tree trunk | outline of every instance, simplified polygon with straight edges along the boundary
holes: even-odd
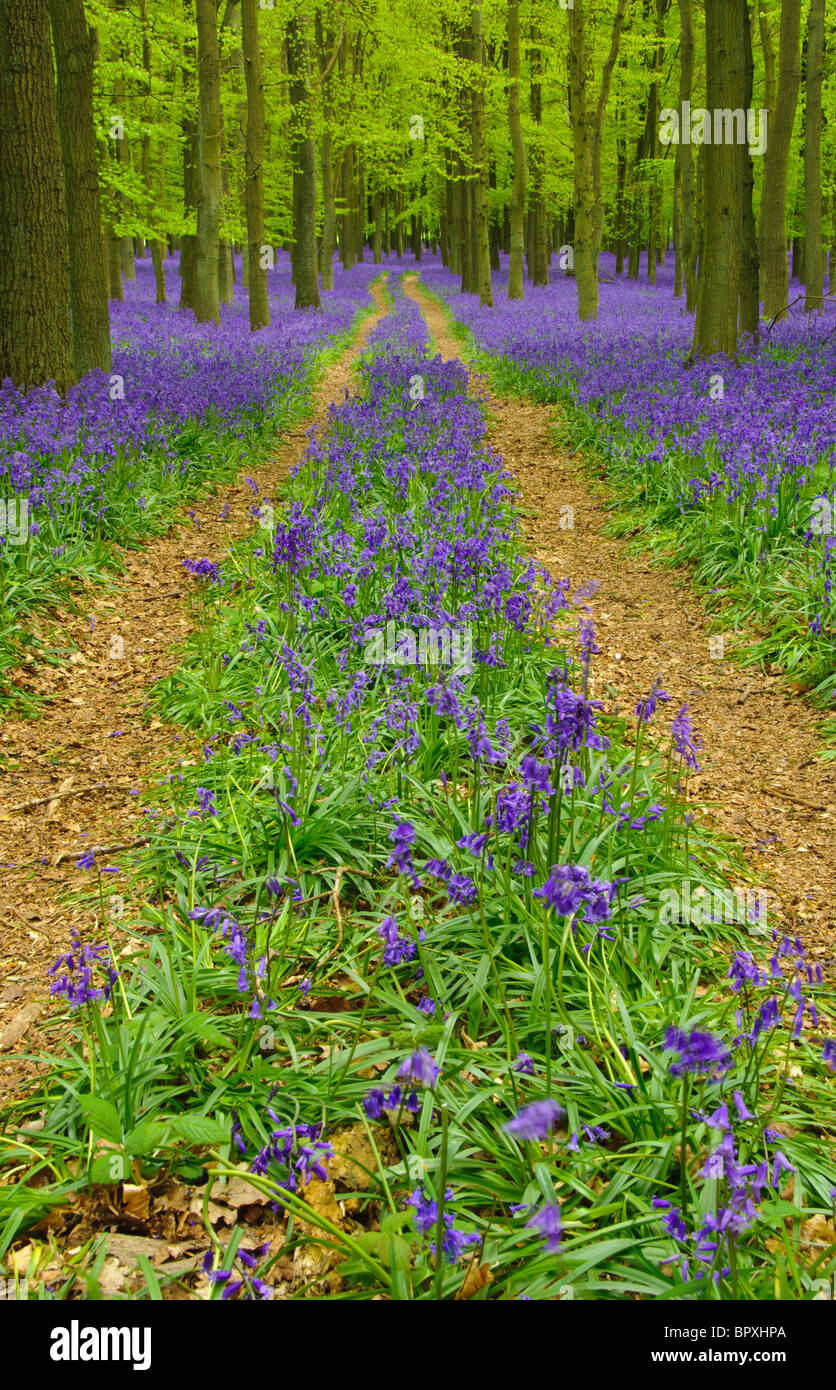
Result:
[[[774,113],[768,132],[768,139],[765,153],[760,232],[760,257],[764,314],[771,320],[786,317],[789,294],[789,279],[786,234],[786,211],[788,164],[800,82],[800,34],[801,0],[782,0],[781,25],[779,47],[779,73]]]
[[[754,191],[754,176],[752,156],[747,140],[736,146],[740,168],[742,212],[741,274],[739,312],[739,334],[750,337],[754,344],[758,342],[760,321],[760,288],[758,243],[753,203]],[[754,67],[752,37],[752,17],[747,0],[742,1],[737,32],[737,43],[740,55],[738,61],[743,73],[742,109],[747,112],[752,109],[754,86]]]
[[[58,128],[47,0],[0,0],[0,382],[9,377],[17,387],[27,388],[53,381],[62,395],[74,380],[69,268],[64,177]]]
[[[513,153],[514,172],[510,203],[510,251],[508,299],[523,299],[523,263],[524,243],[523,224],[526,196],[526,154],[521,121],[520,86],[520,37],[519,0],[508,0],[507,7],[508,70],[509,84],[508,111],[510,136]]]
[[[545,196],[545,152],[542,139],[542,37],[538,23],[533,23],[531,27],[531,63],[530,108],[536,134],[531,146],[531,220],[529,226],[530,279],[535,287],[547,286],[549,282],[546,237],[547,214]]]
[[[196,281],[197,285],[197,318],[199,322],[220,321],[218,276],[221,180],[220,161],[220,72],[216,0],[196,0],[198,49],[199,133],[198,145],[200,194],[198,208]]]
[[[575,221],[574,244],[574,265],[578,291],[578,312],[581,321],[598,319],[598,281],[595,251],[595,202],[593,172],[593,119],[590,112],[587,95],[588,74],[585,35],[584,0],[575,0],[574,6],[568,13],[569,40],[568,45],[569,92],[573,150],[574,216]]]
[[[64,169],[67,214],[74,370],[79,379],[95,367],[110,372],[112,363],[104,249],[102,233],[93,105],[93,52],[82,0],[50,0],[50,12],[57,73],[57,115]]]
[[[109,225],[106,233],[108,258],[109,298],[118,302],[122,302],[124,298],[122,279],[122,244],[121,239],[116,233],[112,225]]]
[[[288,71],[290,76],[290,97],[293,108],[292,125],[292,147],[296,195],[294,200],[295,214],[294,241],[295,309],[321,308],[317,269],[316,226],[316,154],[310,86],[310,45],[307,34],[307,18],[303,15],[288,21],[287,28]]]
[[[183,118],[182,127],[184,136],[183,155],[183,190],[184,214],[187,219],[197,209],[199,192],[197,171],[198,153],[197,126],[193,118]],[[181,237],[180,264],[181,287],[180,308],[188,308],[197,313],[197,235],[188,232]]]
[[[147,81],[145,99],[145,119],[149,122],[152,118],[151,94],[152,74],[151,48],[148,27],[147,0],[140,0],[140,17],[142,29],[143,66]],[[147,197],[146,208],[146,217],[150,225],[155,222],[152,174],[151,136],[146,132],[141,137],[141,172]],[[164,303],[166,299],[162,244],[158,238],[151,238],[151,254],[155,280],[155,302]],[[164,165],[161,192],[165,192]]]
[[[472,7],[472,56],[477,69],[472,97],[472,149],[476,176],[474,185],[477,255],[476,280],[482,306],[493,306],[491,273],[487,191],[488,167],[485,125],[484,53],[481,0],[474,0]]]
[[[372,206],[374,227],[373,234],[373,258],[374,264],[382,264],[382,202],[381,193],[377,176],[375,178],[372,199]]]
[[[242,47],[247,97],[247,119],[245,149],[245,170],[249,319],[251,331],[258,331],[270,324],[267,279],[268,262],[265,253],[263,160],[264,152],[265,104],[258,34],[257,0],[242,0]]]
[[[334,286],[333,273],[333,262],[336,239],[336,222],[333,180],[332,143],[331,131],[327,123],[330,112],[326,114],[326,124],[322,134],[321,156],[322,178],[323,224],[320,258],[321,266],[321,282],[323,291],[332,291]]]
[[[357,209],[355,225],[355,235],[356,259],[358,263],[362,263],[364,259],[366,212],[365,185],[365,175],[364,160],[361,153],[357,163]],[[420,245],[418,256],[420,260]]]
[[[804,266],[806,291],[805,312],[822,311],[824,307],[824,258],[822,232],[821,149],[822,113],[822,84],[825,8],[825,0],[811,0],[807,36],[806,97],[806,117],[804,158],[805,180],[805,243]]]
[[[594,227],[595,243],[594,256],[596,272],[602,243],[604,218],[604,205],[602,175],[602,152],[604,123],[611,85],[612,75],[617,61],[626,13],[627,0],[618,0],[611,33],[610,50],[603,69],[592,137],[592,172],[595,204],[594,211]]]
[[[679,287],[677,293],[681,294],[684,281],[687,312],[693,312],[696,307],[696,281],[693,262],[694,208],[693,168],[690,143],[685,143],[681,137],[676,150],[676,173],[679,184],[681,201],[680,216],[681,231],[676,264],[676,274]],[[679,112],[681,121],[686,100],[690,104],[693,86],[695,41],[692,0],[679,0],[680,20],[680,59]]]
[[[743,200],[740,159],[737,145],[712,142],[703,146],[705,161],[705,188],[704,251],[699,280],[697,313],[693,349],[693,355],[725,354],[735,358],[737,351],[743,229]],[[706,0],[706,105],[709,111],[724,109],[742,109],[746,86],[739,32],[746,21],[746,0]]]

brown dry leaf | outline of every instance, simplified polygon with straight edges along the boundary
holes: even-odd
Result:
[[[483,1288],[493,1282],[493,1277],[489,1263],[480,1264],[475,1258],[468,1265],[462,1285],[455,1295],[455,1300],[469,1300]]]
[[[154,1263],[158,1262],[160,1253],[165,1253],[165,1245],[149,1237],[124,1235],[120,1233],[107,1233],[105,1239],[107,1254],[129,1268],[136,1266],[138,1254],[144,1254]]]
[[[234,1177],[228,1183],[224,1184],[219,1181],[215,1183],[211,1191],[211,1198],[237,1211],[241,1207],[257,1205],[263,1206],[269,1203],[270,1198],[257,1188],[242,1178]]]
[[[236,1223],[236,1213],[227,1206],[222,1206],[211,1200],[208,1204],[208,1219],[213,1226],[220,1222],[230,1226]],[[189,1213],[203,1219],[204,1198],[200,1195],[194,1195],[189,1204]]]
[[[184,1209],[188,1203],[189,1193],[186,1185],[175,1180],[170,1183],[161,1197],[155,1199],[155,1210],[162,1211],[179,1211]]]
[[[817,1214],[801,1224],[801,1235],[802,1245],[809,1247],[814,1246],[822,1248],[828,1248],[836,1246],[836,1229],[833,1222],[822,1214]]]
[[[44,1007],[43,1002],[35,1001],[29,1001],[0,1032],[0,1051],[10,1050],[25,1034],[33,1022],[38,1018]]]
[[[25,1275],[34,1247],[30,1244],[28,1244],[13,1252],[7,1258],[7,1267],[10,1273],[20,1276]]]
[[[345,1182],[350,1188],[365,1191],[370,1187],[377,1166],[375,1156],[362,1125],[359,1124],[332,1137],[334,1157],[328,1161],[328,1172],[333,1182]]]
[[[125,1286],[125,1271],[119,1260],[115,1258],[107,1258],[98,1277],[98,1282],[103,1293],[107,1295],[112,1295],[122,1291]]]
[[[147,1187],[140,1185],[135,1185],[123,1182],[122,1187],[122,1197],[124,1210],[130,1215],[140,1220],[146,1219],[149,1214],[149,1195]]]

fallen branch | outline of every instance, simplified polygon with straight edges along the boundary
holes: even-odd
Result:
[[[114,790],[122,790],[127,788],[128,784],[113,784],[109,782],[101,782],[83,787],[55,791],[48,795],[30,800],[8,808],[0,809],[0,817],[5,817],[62,799],[66,797],[79,795],[105,787],[110,787]]]
[[[128,842],[103,846],[94,846],[78,848],[62,853],[52,862],[56,867],[66,860],[78,857],[89,851],[95,854],[112,854],[129,849],[146,845],[151,842],[152,836],[140,837]]]
[[[798,804],[812,810],[819,812],[823,812],[828,809],[826,805],[814,802],[791,793],[777,786],[770,786],[764,783],[761,786],[761,790],[768,795],[775,795],[784,799]]]

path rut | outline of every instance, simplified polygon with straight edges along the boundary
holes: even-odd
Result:
[[[812,955],[825,964],[836,955],[836,767],[820,763],[822,715],[781,687],[781,677],[744,669],[714,655],[709,626],[684,567],[670,571],[632,553],[625,540],[604,535],[608,498],[606,484],[593,476],[588,464],[558,451],[553,441],[554,408],[517,398],[498,398],[480,378],[480,393],[487,395],[490,418],[489,439],[517,484],[520,505],[534,514],[523,518],[528,550],[558,577],[570,576],[577,587],[597,579],[601,584],[590,604],[601,653],[594,658],[590,693],[614,713],[631,711],[659,677],[672,699],[669,712],[688,702],[695,729],[703,740],[699,773],[692,777],[689,796],[700,805],[701,819],[739,841],[752,883],[767,890],[769,903],[801,934]],[[405,278],[404,290],[421,308],[438,351],[445,360],[461,356],[461,343],[451,330],[447,314],[413,276]]]
[[[105,589],[95,589],[83,616],[69,613],[49,624],[63,644],[79,648],[64,668],[32,667],[28,687],[47,701],[38,718],[6,722],[0,733],[0,762],[4,769],[0,813],[0,1102],[22,1089],[37,1069],[21,1054],[60,1042],[60,1024],[49,1030],[48,966],[67,948],[75,925],[94,937],[98,903],[90,897],[90,876],[74,864],[85,848],[133,845],[144,833],[143,792],[183,760],[199,756],[194,740],[148,713],[152,684],[176,669],[182,644],[193,627],[189,588],[195,582],[182,567],[184,559],[221,559],[230,545],[256,524],[251,509],[255,501],[273,497],[305,450],[310,429],[324,425],[330,403],[342,398],[371,332],[388,310],[380,282],[370,288],[375,305],[335,364],[327,369],[314,392],[314,409],[306,426],[280,437],[278,449],[265,465],[241,476],[235,484],[201,498],[167,533],[133,554],[125,573]],[[125,896],[124,924],[134,918],[129,869],[107,881],[107,893]],[[29,1029],[43,1013],[46,1035],[35,1048]],[[116,949],[127,940],[117,927],[113,934]],[[244,477],[255,476],[258,498]]]

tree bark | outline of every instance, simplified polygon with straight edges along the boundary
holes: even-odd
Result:
[[[484,53],[481,0],[474,0],[471,13],[472,55],[476,69],[472,100],[472,148],[476,177],[474,185],[477,258],[476,277],[481,305],[493,307],[487,191],[488,167],[485,126]]]
[[[316,157],[310,87],[310,45],[307,34],[307,20],[304,16],[288,20],[287,31],[288,70],[290,77],[290,97],[293,108],[292,137],[295,195],[294,201],[295,213],[294,243],[295,309],[321,308],[318,282],[316,240]]]
[[[742,208],[741,272],[739,314],[739,331],[750,338],[755,345],[758,341],[760,321],[760,287],[758,242],[753,202],[754,192],[754,174],[752,157],[747,140],[736,147],[740,169]],[[736,40],[740,55],[738,61],[743,73],[742,109],[748,112],[752,107],[754,87],[754,68],[752,34],[752,14],[747,0],[743,0],[739,13]]]
[[[806,291],[805,312],[821,312],[824,307],[824,252],[822,234],[821,148],[822,116],[822,84],[824,41],[825,0],[811,0],[808,24],[806,71],[806,116],[804,158],[805,182],[805,239],[804,267]]]
[[[193,118],[185,117],[182,124],[184,138],[183,151],[183,191],[184,213],[187,219],[198,208],[199,190],[197,169],[198,154],[197,125]],[[185,233],[181,239],[180,260],[181,291],[180,298],[180,308],[188,308],[197,313],[197,236],[193,233]]]
[[[507,7],[508,70],[509,86],[508,108],[509,130],[513,154],[514,171],[510,203],[510,250],[508,299],[523,299],[523,265],[524,243],[523,223],[525,208],[527,174],[525,145],[522,131],[520,93],[520,35],[519,0],[508,0]]]
[[[333,261],[336,244],[336,221],[333,168],[333,141],[331,125],[333,118],[329,76],[330,66],[337,54],[329,59],[326,49],[333,44],[333,35],[328,35],[327,44],[323,35],[321,17],[317,11],[316,32],[320,71],[323,108],[323,130],[321,144],[321,169],[323,216],[320,256],[321,287],[323,291],[332,291],[334,286],[333,273]]]
[[[196,0],[199,110],[198,137],[198,161],[200,192],[198,209],[196,282],[197,286],[197,318],[199,322],[220,321],[218,278],[221,180],[220,159],[220,70],[216,0]]]
[[[584,0],[575,0],[574,6],[568,13],[569,40],[568,45],[568,60],[570,115],[572,129],[574,206],[574,264],[578,293],[578,310],[581,321],[598,319],[598,281],[595,248],[595,198],[593,172],[594,120],[589,108],[587,88],[588,76],[585,29]]]
[[[694,230],[694,191],[691,146],[680,138],[676,153],[676,171],[680,192],[680,238],[677,253],[676,271],[679,295],[684,282],[687,312],[693,312],[696,307],[696,280],[692,255]],[[679,0],[680,22],[680,57],[679,112],[681,121],[685,101],[691,102],[695,49],[695,39],[692,0]]]
[[[73,352],[75,372],[79,379],[95,367],[110,372],[112,362],[106,268],[102,232],[93,104],[93,52],[82,0],[50,0],[50,12],[57,73],[57,116],[63,162],[67,213]]]
[[[789,295],[789,276],[786,237],[786,214],[788,163],[800,83],[800,34],[801,0],[782,0],[781,25],[779,47],[779,72],[774,112],[765,151],[760,233],[760,258],[764,312],[767,318],[774,320],[786,317]]]
[[[705,161],[705,189],[704,252],[699,279],[697,312],[693,350],[694,356],[721,353],[733,358],[737,355],[743,230],[743,199],[740,158],[737,145],[713,142],[703,146]],[[742,108],[745,85],[739,30],[746,21],[746,0],[706,0],[706,106],[709,111]]]
[[[542,139],[542,36],[539,26],[536,22],[531,25],[531,61],[530,108],[536,134],[531,147],[531,195],[530,199],[531,215],[529,241],[529,257],[530,278],[534,287],[543,287],[549,284],[547,245],[545,186],[545,152]]]
[[[153,116],[151,101],[152,71],[151,49],[148,26],[147,0],[140,0],[140,15],[142,30],[143,67],[146,74],[146,102],[145,119],[150,121]],[[147,197],[146,216],[150,226],[155,222],[152,174],[151,136],[145,131],[141,137],[141,170]],[[165,281],[163,261],[163,244],[157,236],[151,239],[151,256],[155,279],[155,303],[162,303],[166,301]],[[164,180],[161,191],[164,192]]]
[[[617,61],[626,14],[627,0],[619,0],[613,20],[609,53],[603,68],[592,136],[592,170],[595,204],[594,213],[595,247],[594,253],[596,272],[603,237],[604,207],[602,172],[602,154],[604,122],[610,91],[613,72]]]
[[[246,207],[249,317],[251,331],[258,331],[270,324],[267,279],[267,263],[264,253],[265,240],[264,225],[264,179],[263,175],[264,147],[265,103],[258,35],[257,0],[242,0],[242,47],[247,97],[247,121],[245,143],[245,203]]]
[[[0,0],[0,382],[9,377],[18,387],[27,388],[53,381],[62,395],[75,380],[71,318],[70,285],[64,176],[58,128],[47,0]]]

